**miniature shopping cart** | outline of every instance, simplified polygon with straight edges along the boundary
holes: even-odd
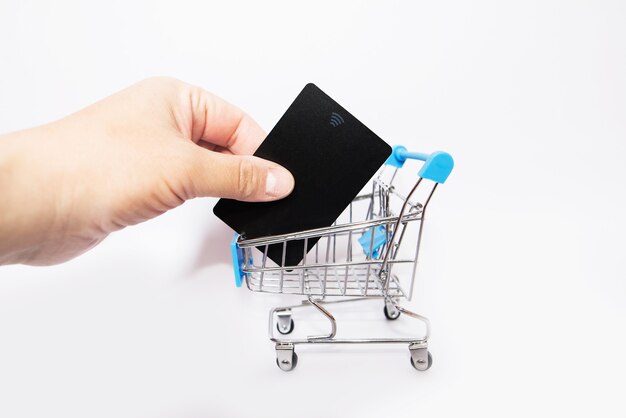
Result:
[[[445,182],[453,167],[453,158],[443,151],[426,154],[408,152],[404,146],[396,146],[380,172],[375,177],[367,193],[356,197],[342,215],[332,226],[252,239],[236,236],[231,245],[236,282],[239,287],[244,281],[249,289],[256,292],[302,295],[307,298],[299,305],[273,308],[269,313],[269,338],[275,344],[277,366],[286,372],[295,368],[298,358],[294,348],[297,344],[386,343],[408,343],[412,367],[418,370],[425,371],[432,365],[432,358],[428,350],[430,327],[428,319],[401,306],[400,300],[411,301],[426,208],[438,184]],[[383,312],[387,319],[395,320],[402,314],[422,322],[424,332],[418,337],[374,338],[336,338],[337,321],[327,308],[329,304],[362,300],[376,298],[383,300]],[[330,323],[330,333],[323,335],[316,335],[300,338],[287,338],[294,328],[293,309],[314,306]],[[297,266],[276,264],[267,257],[269,245],[282,245],[283,261],[289,241],[304,241],[303,260]],[[408,158],[423,161],[418,177],[408,194],[404,195],[394,187],[394,180]],[[316,240],[315,246],[307,252],[311,240]]]

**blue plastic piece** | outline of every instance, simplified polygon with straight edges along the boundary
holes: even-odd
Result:
[[[397,145],[393,147],[391,154],[385,162],[386,165],[390,165],[397,168],[402,168],[406,160],[406,159],[402,153],[408,151],[403,145]]]
[[[387,241],[387,239],[384,226],[380,225],[380,226],[371,228],[366,231],[358,240],[363,249],[364,253],[369,257],[374,259],[378,258],[380,254],[379,251],[384,245]],[[370,248],[370,244],[372,244],[372,231],[374,231],[374,237],[372,249],[372,254],[369,253]]]
[[[243,249],[237,246],[237,240],[239,235],[235,233],[232,240],[231,245],[231,252],[235,277],[235,281],[236,287],[241,287],[246,273],[243,272],[244,262],[245,258]]]
[[[398,168],[402,168],[407,159],[413,159],[425,162],[419,172],[420,177],[440,183],[444,183],[454,167],[454,162],[452,157],[448,153],[441,151],[437,151],[431,154],[413,152],[409,152],[404,146],[398,145],[393,147],[392,153],[386,161],[385,164]]]
[[[420,170],[418,174],[420,177],[431,180],[435,182],[443,184],[450,174],[454,166],[454,161],[450,154],[442,151],[436,151],[430,155]]]

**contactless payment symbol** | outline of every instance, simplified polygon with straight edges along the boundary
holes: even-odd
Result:
[[[344,123],[344,121],[343,117],[339,114],[335,112],[332,112],[331,114],[330,121],[330,125],[334,128]]]

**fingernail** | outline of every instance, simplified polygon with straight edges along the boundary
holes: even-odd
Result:
[[[266,182],[266,194],[273,197],[283,197],[289,194],[292,190],[294,186],[294,180],[292,175],[284,168],[270,168],[267,173]]]

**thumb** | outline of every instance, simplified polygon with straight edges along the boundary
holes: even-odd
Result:
[[[190,179],[195,196],[202,197],[222,197],[245,201],[270,201],[283,198],[290,194],[294,187],[295,182],[291,173],[283,167],[275,163],[257,157],[225,154],[209,151],[203,148],[197,148],[195,154],[194,168]]]

